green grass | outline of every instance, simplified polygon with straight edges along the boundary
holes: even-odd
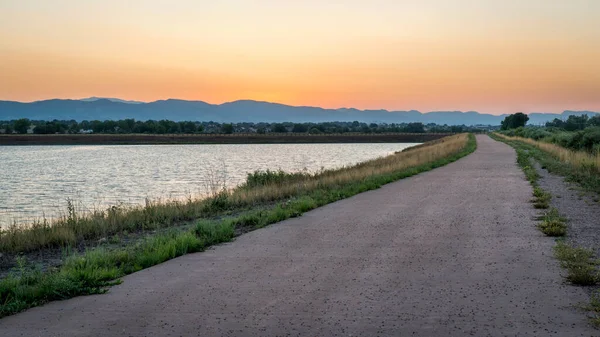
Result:
[[[600,326],[600,291],[595,291],[591,296],[590,303],[586,306],[583,308],[593,313],[594,315],[595,316],[591,319],[592,325],[593,323],[596,327]]]
[[[558,209],[552,208],[546,213],[542,215],[540,225],[539,223],[538,227],[541,231],[548,236],[555,237],[565,236],[567,231],[566,218],[562,217],[559,213]]]
[[[48,272],[43,272],[33,266],[21,265],[15,273],[0,281],[0,318],[50,301],[65,299],[80,295],[99,294],[105,292],[107,287],[119,283],[118,278],[182,255],[201,251],[211,245],[231,240],[233,236],[233,227],[225,223],[217,223],[199,222],[193,232],[178,232],[174,231],[150,238],[132,247],[110,250],[100,248],[89,251],[81,255],[73,255],[68,258],[60,269]]]
[[[552,195],[540,187],[538,181],[540,176],[533,164],[533,159],[535,159],[530,150],[526,145],[521,143],[522,142],[509,141],[498,136],[493,133],[489,135],[494,139],[508,144],[515,148],[517,155],[517,163],[523,171],[527,179],[533,187],[533,198],[531,201],[535,209],[548,209],[550,206],[550,202],[552,198]]]
[[[558,145],[554,146],[549,146],[549,144],[541,141],[537,141],[538,146],[524,142],[530,140],[521,141],[514,139],[501,138],[497,135],[491,134],[492,138],[506,143],[518,150],[526,151],[530,157],[535,159],[540,165],[551,173],[563,176],[567,181],[576,183],[582,187],[585,191],[593,192],[597,195],[600,194],[600,177],[596,166],[593,161],[573,158],[571,156],[577,157],[577,153],[571,152],[566,148],[562,148]],[[548,151],[543,150],[547,147]],[[595,155],[600,157],[600,154]]]
[[[591,249],[587,249],[578,247],[573,247],[560,240],[554,248],[555,256],[560,262],[562,267],[567,270],[567,275],[566,279],[573,284],[577,285],[586,286],[596,285],[600,279],[597,268],[598,263],[594,258],[594,253]]]
[[[16,271],[7,278],[0,280],[0,317],[16,313],[31,307],[52,301],[70,298],[75,296],[103,293],[111,286],[120,282],[118,278],[185,254],[201,251],[212,245],[232,240],[236,234],[236,230],[243,232],[260,228],[287,219],[299,216],[303,213],[326,204],[350,197],[359,193],[378,188],[385,184],[442,166],[459,159],[473,152],[477,148],[474,135],[469,135],[466,144],[458,151],[436,160],[404,169],[366,177],[334,186],[330,185],[323,185],[304,194],[278,203],[268,209],[250,210],[234,217],[228,217],[217,220],[199,220],[192,229],[181,232],[174,229],[144,240],[134,245],[115,249],[97,248],[84,253],[69,256],[59,269],[44,272],[21,261]],[[224,208],[228,203],[229,194],[210,200],[216,204],[209,207]],[[285,180],[285,174],[277,173],[276,182],[280,183]],[[254,179],[256,184],[264,184],[265,178]]]

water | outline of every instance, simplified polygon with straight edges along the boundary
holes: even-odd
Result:
[[[401,143],[379,144],[255,144],[233,145],[181,145],[53,146],[28,146],[0,147],[0,226],[5,226],[13,221],[24,222],[44,218],[53,218],[65,213],[67,199],[73,200],[80,211],[103,209],[116,204],[142,204],[146,198],[180,198],[203,195],[217,186],[233,187],[243,182],[248,173],[260,169],[281,169],[288,172],[306,171],[313,172],[323,168],[336,168],[387,155],[417,144]]]

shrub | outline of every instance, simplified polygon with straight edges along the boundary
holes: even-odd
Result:
[[[594,254],[592,250],[581,248],[572,247],[563,242],[559,242],[554,249],[556,258],[561,261],[561,265],[568,270],[567,280],[574,284],[581,285],[593,285],[597,284],[599,280],[598,273],[596,269],[596,261],[593,260]]]

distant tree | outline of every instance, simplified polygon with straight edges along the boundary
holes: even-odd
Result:
[[[550,122],[546,122],[546,127],[553,127],[560,128],[564,128],[565,122],[560,119],[556,118]]]
[[[233,124],[229,123],[224,123],[226,124],[222,124],[221,128],[221,132],[225,134],[232,134],[234,130]]]
[[[30,120],[25,118],[23,118],[15,121],[13,127],[16,132],[20,134],[26,134],[31,124]]]
[[[310,134],[322,134],[323,132],[317,128],[315,127],[311,128],[308,132]]]
[[[403,129],[404,132],[415,133],[424,133],[425,131],[423,123],[417,122],[419,123],[408,123]]]
[[[587,121],[588,126],[600,126],[600,115],[596,115],[590,118],[589,117],[588,123]]]
[[[3,123],[5,124],[0,125],[0,129],[2,129],[5,134],[9,134],[12,133],[12,129],[10,125],[7,123]]]
[[[186,133],[194,133],[198,131],[198,126],[193,122],[189,121],[187,122],[179,122],[179,128],[181,132]]]
[[[306,125],[302,124],[294,124],[292,131],[292,132],[297,133],[306,133],[308,131],[308,127]]]
[[[274,124],[272,128],[272,132],[279,133],[287,133],[288,131],[286,127],[282,124]]]
[[[131,133],[133,130],[135,126],[135,120],[133,119],[123,119],[125,120],[121,120],[117,121],[117,127],[120,133]]]
[[[510,116],[505,117],[501,124],[501,130],[515,129],[519,127],[524,127],[529,119],[529,116],[521,112],[517,112],[517,113],[509,115]]]
[[[460,133],[464,132],[465,126],[458,125],[454,125],[450,127],[450,131],[453,133]]]
[[[574,115],[570,115],[565,123],[564,128],[565,130],[570,131],[582,130],[586,127],[588,120],[588,116],[584,114],[583,114],[579,116]]]

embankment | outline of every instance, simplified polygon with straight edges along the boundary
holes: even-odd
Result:
[[[297,217],[310,210],[367,191],[379,188],[385,184],[431,170],[457,160],[473,152],[477,146],[473,135],[459,134],[410,150],[340,169],[323,171],[315,174],[275,172],[259,172],[249,175],[246,183],[231,191],[223,191],[210,198],[165,204],[150,204],[133,208],[112,208],[86,215],[72,213],[53,223],[39,223],[27,228],[12,227],[0,234],[0,249],[5,255],[5,263],[15,262],[16,271],[0,281],[0,316],[8,315],[49,301],[102,292],[118,278],[182,255],[203,250],[210,245],[231,240],[236,236],[290,218]],[[40,270],[31,266],[40,265],[57,254],[63,263]]]

